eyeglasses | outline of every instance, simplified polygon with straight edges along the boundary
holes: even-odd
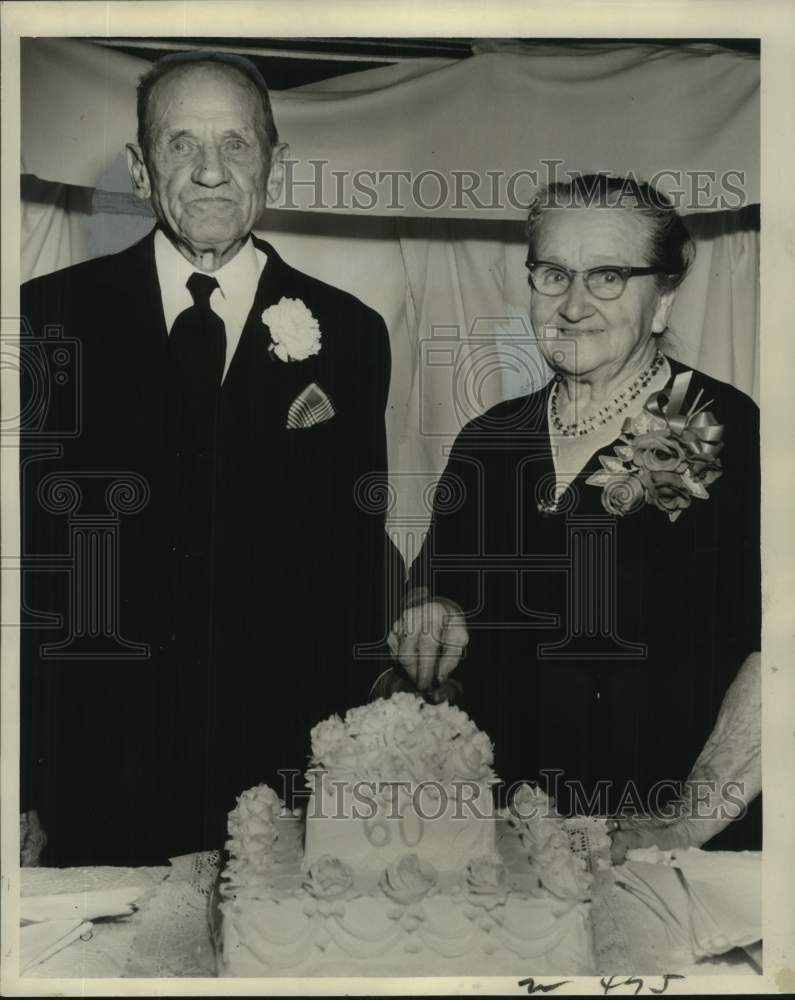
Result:
[[[560,265],[544,261],[533,261],[528,259],[526,263],[529,273],[529,280],[534,290],[544,295],[555,297],[565,294],[570,287],[575,275],[580,274],[588,291],[596,297],[603,300],[616,299],[624,292],[628,278],[635,276],[665,273],[662,269],[651,267],[600,266],[581,271],[570,270]]]

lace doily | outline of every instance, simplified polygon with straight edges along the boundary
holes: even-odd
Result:
[[[635,972],[641,969],[655,972],[658,965],[634,964],[640,956],[631,947],[624,929],[628,915],[622,908],[622,898],[615,890],[610,854],[611,843],[604,819],[583,816],[564,819],[562,825],[569,838],[571,852],[583,861],[585,868],[593,877],[591,888],[591,923],[596,970],[598,975],[609,975]]]
[[[211,977],[215,975],[215,962],[208,926],[208,901],[219,870],[219,852],[213,851],[172,859],[172,871],[148,903],[146,923],[141,925],[135,937],[123,973],[124,977]]]
[[[624,929],[627,915],[622,905],[622,896],[616,892],[613,875],[609,868],[598,872],[594,880],[591,911],[591,921],[596,972],[600,975],[628,974],[641,971],[652,973],[658,971],[656,962],[651,966],[636,965]]]
[[[594,817],[579,816],[564,819],[561,824],[569,839],[569,845],[572,853],[583,860],[586,871],[593,874],[610,867],[610,852],[611,842],[608,834],[605,820]]]

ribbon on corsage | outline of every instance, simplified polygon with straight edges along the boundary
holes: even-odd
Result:
[[[638,417],[626,419],[622,429],[621,444],[616,446],[613,455],[599,455],[602,469],[589,477],[585,483],[602,487],[602,505],[608,513],[622,517],[646,503],[663,510],[673,523],[690,504],[693,498],[705,500],[709,498],[707,487],[723,474],[719,454],[723,446],[723,427],[708,409],[712,401],[700,405],[703,390],[699,391],[688,411],[683,408],[693,372],[678,374],[669,388],[651,394]]]

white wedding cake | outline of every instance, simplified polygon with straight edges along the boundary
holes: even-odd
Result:
[[[492,744],[463,712],[448,705],[433,705],[402,692],[322,722],[312,730],[312,764],[307,776],[311,794],[305,816],[288,814],[274,791],[262,785],[242,793],[229,819],[228,861],[218,886],[215,931],[219,974],[227,976],[346,976],[586,974],[594,972],[588,902],[594,877],[585,858],[599,854],[607,867],[610,847],[602,824],[583,820],[575,833],[551,811],[547,797],[525,785],[520,788],[507,812],[494,811],[491,786],[494,782]],[[592,851],[577,853],[575,840],[590,837]]]

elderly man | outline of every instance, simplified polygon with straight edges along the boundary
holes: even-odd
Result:
[[[359,301],[292,268],[251,231],[281,187],[285,147],[279,143],[266,86],[253,64],[236,57],[201,53],[163,57],[141,80],[138,92],[139,142],[126,148],[136,196],[150,200],[158,225],[142,241],[121,253],[84,263],[27,283],[21,297],[31,359],[53,327],[77,348],[79,393],[75,434],[56,393],[36,434],[22,439],[24,606],[31,615],[23,632],[23,810],[31,839],[40,825],[48,839],[47,864],[140,864],[223,844],[225,816],[241,789],[263,780],[291,793],[301,785],[276,773],[305,767],[309,728],[322,717],[366,698],[390,614],[386,599],[387,565],[395,555],[385,537],[383,512],[360,498],[376,496],[386,468],[384,414],[389,381],[389,344],[382,319]],[[74,540],[92,516],[106,525],[102,540],[75,550]],[[61,556],[69,573],[36,572]]]

